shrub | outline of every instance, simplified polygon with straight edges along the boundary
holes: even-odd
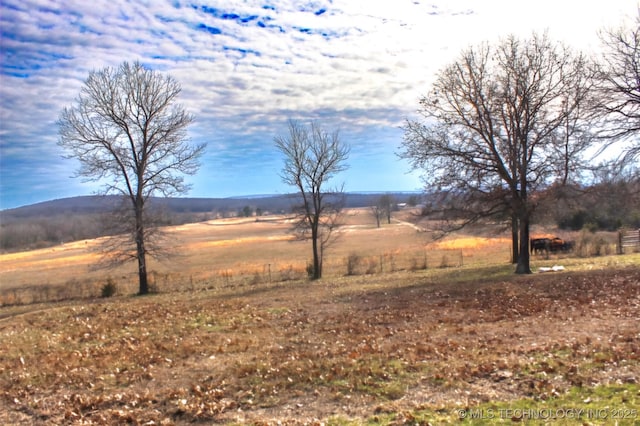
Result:
[[[219,272],[220,279],[221,277],[227,286],[228,285],[229,285],[231,280],[233,276],[233,271],[230,269],[226,269]]]
[[[389,252],[384,254],[384,259],[389,265],[388,271],[392,272],[397,271],[396,266],[396,260],[393,252]]]
[[[314,266],[312,262],[308,262],[306,266],[306,271],[308,278],[313,278],[314,274]]]
[[[381,263],[379,264],[378,260],[375,258],[369,258],[368,261],[368,266],[366,272],[368,274],[373,274],[377,273],[379,266],[381,269],[382,265]]]
[[[594,234],[584,228],[576,243],[575,252],[576,256],[581,257],[586,257],[608,255],[615,253],[615,246],[616,245],[606,240],[603,236]]]
[[[410,265],[409,269],[412,271],[423,270],[427,269],[427,262],[426,255],[420,259],[413,256],[410,260]]]
[[[595,240],[593,250],[593,255],[597,256],[601,256],[603,253],[603,247],[605,244],[604,240],[600,237]]]
[[[110,278],[108,278],[106,283],[102,286],[101,292],[101,296],[105,298],[114,296],[117,292],[117,286],[114,281]]]
[[[587,212],[583,210],[579,210],[569,215],[559,219],[558,223],[559,229],[570,229],[576,231],[582,229],[585,225],[586,221],[589,220],[589,216]]]
[[[579,238],[576,243],[575,250],[576,255],[580,257],[588,257],[588,249],[591,243],[592,237],[585,228],[581,233]]]
[[[259,284],[263,282],[263,278],[261,274],[260,273],[256,271],[253,275],[253,276],[250,282],[251,285],[255,285]]]
[[[593,234],[594,233],[599,230],[599,225],[596,223],[590,222],[584,225],[584,229],[585,229]]]
[[[303,277],[303,273],[302,268],[295,268],[292,264],[287,266],[279,269],[280,281],[287,281],[300,279]],[[307,274],[309,271],[307,265]]]
[[[362,259],[359,255],[355,253],[350,253],[346,260],[347,274],[348,275],[356,275],[357,273],[358,268],[362,261]]]

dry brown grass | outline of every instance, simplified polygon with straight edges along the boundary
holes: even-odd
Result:
[[[637,326],[640,315],[640,269],[634,268],[605,271],[540,275],[493,280],[458,281],[453,277],[404,272],[375,276],[341,277],[310,283],[302,281],[249,288],[112,299],[47,307],[0,320],[0,424],[189,424],[193,423],[312,424],[385,418],[407,419],[428,415],[438,423],[458,421],[454,409],[491,401],[510,401],[521,398],[544,400],[558,396],[575,387],[637,382],[640,375],[640,351]]]
[[[163,292],[207,290],[304,279],[311,256],[309,241],[296,241],[288,232],[292,220],[283,216],[224,219],[167,228],[168,238],[177,256],[164,263],[150,262],[150,279],[155,290]],[[324,277],[330,278],[352,275],[369,275],[406,270],[434,270],[453,267],[464,268],[508,267],[510,242],[503,233],[474,232],[454,235],[442,240],[432,241],[428,232],[418,232],[428,225],[419,221],[409,210],[396,213],[393,223],[377,228],[368,209],[354,209],[346,212],[344,224],[337,233],[337,240],[325,253]],[[80,241],[46,249],[0,255],[0,306],[34,303],[99,296],[107,283],[113,283],[120,294],[135,294],[137,290],[137,277],[134,264],[109,270],[95,270],[97,241]],[[586,264],[590,255],[610,256],[615,253],[615,236],[606,234],[562,233],[563,238],[577,240],[575,255],[581,257],[580,264]],[[570,262],[565,254],[533,257],[534,265],[557,261]]]
[[[292,223],[287,217],[276,216],[263,218],[225,219],[167,228],[173,251],[178,255],[166,263],[150,262],[151,279],[156,289],[162,291],[209,289],[213,287],[303,279],[306,275],[306,266],[311,257],[309,241],[296,241],[288,232]],[[482,251],[472,247],[464,248],[430,244],[429,234],[417,231],[405,222],[396,222],[376,228],[372,217],[366,208],[347,211],[344,225],[337,233],[337,240],[325,253],[325,277],[338,277],[347,274],[347,260],[354,254],[362,260],[357,274],[369,274],[402,270],[413,270],[500,262],[509,260],[508,246],[500,238],[482,239]],[[46,249],[0,255],[0,305],[41,302],[77,297],[97,296],[107,280],[113,281],[122,295],[136,293],[136,273],[134,264],[110,270],[93,270],[98,258],[95,252],[97,241],[81,241]]]

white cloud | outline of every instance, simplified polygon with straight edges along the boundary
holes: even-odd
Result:
[[[264,155],[275,134],[283,130],[288,118],[317,119],[355,132],[376,134],[381,128],[394,129],[416,109],[418,96],[426,91],[436,71],[455,58],[463,47],[514,33],[525,37],[534,32],[548,31],[551,37],[578,48],[596,49],[598,28],[617,25],[624,15],[635,15],[638,6],[628,0],[515,2],[506,0],[361,1],[357,0],[311,1],[281,0],[265,1],[171,1],[103,0],[87,1],[3,0],[0,15],[2,36],[0,106],[2,149],[24,159],[37,155],[36,146],[53,158],[58,150],[56,121],[61,109],[72,103],[89,71],[107,66],[116,66],[123,61],[139,60],[175,77],[184,86],[181,101],[197,118],[191,131],[194,141],[211,141],[215,148],[208,158],[214,162],[216,155],[226,155],[238,162],[235,151],[238,144],[260,146],[252,155]]]

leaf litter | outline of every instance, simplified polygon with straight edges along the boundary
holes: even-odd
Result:
[[[591,387],[611,383],[638,383],[640,376],[640,270],[632,269],[518,277],[509,280],[465,283],[440,283],[410,275],[381,278],[377,286],[361,285],[357,278],[311,283],[294,283],[254,289],[238,294],[168,294],[63,306],[5,319],[0,322],[0,422],[4,424],[187,424],[195,422],[232,422],[262,424],[320,424],[336,416],[362,420],[384,413],[396,413],[398,418],[412,419],[411,410],[445,410],[487,402],[529,398],[543,400],[563,394],[575,386]]]

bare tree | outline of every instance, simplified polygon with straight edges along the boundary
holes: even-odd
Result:
[[[380,228],[381,223],[381,219],[385,216],[385,213],[382,208],[378,203],[375,204],[371,206],[370,205],[371,214],[372,214],[376,221],[376,228]]]
[[[391,214],[393,210],[395,205],[393,196],[389,194],[384,194],[376,199],[375,205],[370,206],[371,212],[376,220],[376,224],[379,229],[381,223],[381,219],[386,218],[388,224],[392,223],[391,222]]]
[[[382,194],[378,200],[378,204],[383,214],[387,221],[387,224],[391,224],[391,215],[394,209],[395,205],[395,201],[393,196],[389,194]]]
[[[343,202],[343,190],[326,190],[325,185],[338,173],[348,169],[345,163],[349,155],[349,147],[341,142],[337,131],[330,134],[325,131],[316,123],[312,122],[308,128],[295,121],[290,120],[287,135],[274,137],[275,145],[284,155],[284,165],[281,176],[284,182],[297,188],[303,204],[299,208],[300,218],[297,229],[302,237],[311,239],[313,252],[312,279],[319,279],[322,275],[322,264],[324,250],[331,239],[332,232],[338,224],[339,215]]]
[[[585,111],[591,82],[588,63],[582,55],[575,55],[565,47],[551,43],[546,36],[534,35],[530,40],[521,40],[510,36],[494,47],[487,44],[464,51],[458,60],[438,73],[431,93],[421,99],[419,112],[425,121],[406,121],[402,157],[411,160],[413,167],[425,169],[424,179],[429,190],[446,196],[440,200],[442,212],[450,205],[446,198],[454,200],[453,209],[462,213],[459,222],[472,221],[482,217],[499,215],[509,217],[511,222],[516,273],[530,273],[529,250],[529,229],[531,216],[538,202],[533,195],[538,189],[577,172],[581,165],[581,154],[592,141],[588,134]]]
[[[184,182],[183,174],[193,175],[199,167],[198,160],[206,145],[190,146],[187,142],[186,128],[194,119],[183,107],[174,103],[181,90],[180,86],[174,79],[146,68],[138,62],[131,64],[124,62],[117,68],[108,68],[90,73],[74,105],[63,110],[59,122],[59,145],[68,152],[68,158],[77,158],[81,165],[76,175],[105,184],[104,193],[121,194],[128,202],[128,207],[120,218],[135,248],[111,247],[112,260],[119,261],[134,258],[138,261],[139,294],[149,293],[146,255],[155,255],[149,244],[156,229],[149,221],[148,200],[155,194],[167,196],[186,192],[190,187]]]
[[[599,65],[599,71],[597,75],[597,88],[600,102],[596,104],[596,111],[602,120],[600,124],[602,128],[601,135],[612,141],[633,140],[628,148],[623,159],[632,163],[640,154],[640,145],[637,136],[640,132],[640,9],[634,22],[615,29],[604,30],[600,35],[601,40],[605,48],[605,54],[603,60]]]

